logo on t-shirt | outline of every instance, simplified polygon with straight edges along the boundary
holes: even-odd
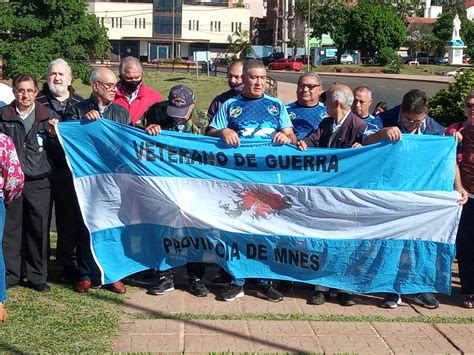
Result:
[[[230,111],[230,117],[232,118],[236,118],[241,115],[242,112],[242,108],[238,106],[233,108]]]
[[[278,113],[278,108],[274,105],[270,106],[268,106],[267,109],[268,113],[269,113],[274,116],[276,116]]]
[[[296,114],[293,112],[289,112],[289,117],[292,121],[293,120],[296,118]]]

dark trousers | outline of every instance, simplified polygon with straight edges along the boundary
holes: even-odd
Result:
[[[456,245],[456,251],[459,268],[459,272],[462,290],[462,293],[466,295],[474,294],[474,198],[469,198],[467,203],[464,205],[457,234]]]
[[[54,204],[56,220],[57,234],[56,261],[61,266],[77,266],[76,243],[77,243],[76,208],[77,200],[71,173],[67,167],[63,167],[55,170],[51,177],[52,185],[52,196]]]
[[[188,275],[188,279],[190,283],[195,280],[198,279],[202,279],[204,275],[205,269],[205,264],[200,262],[191,262],[186,264],[186,267]],[[163,277],[170,279],[172,279],[174,274],[172,269],[167,269],[169,270],[162,271],[158,271],[158,275],[160,278]]]
[[[49,178],[33,181],[26,181],[24,187],[22,196],[7,206],[5,229],[3,243],[5,266],[6,264],[6,280],[8,286],[16,285],[20,282],[22,275],[22,266],[23,262],[27,279],[32,283],[37,285],[46,283],[47,275],[47,249],[50,214],[51,195]]]

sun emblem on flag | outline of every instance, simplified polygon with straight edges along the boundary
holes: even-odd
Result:
[[[230,114],[229,114],[231,118],[236,118],[241,115],[242,111],[242,108],[238,106],[236,107],[235,107],[230,110]]]
[[[279,214],[281,211],[293,207],[292,198],[260,188],[256,188],[254,189],[250,189],[234,190],[235,195],[235,199],[232,199],[235,206],[231,206],[227,203],[220,203],[219,207],[225,210],[226,214],[234,218],[240,217],[244,211],[250,211],[253,219],[262,219],[260,218],[268,219],[275,215]]]

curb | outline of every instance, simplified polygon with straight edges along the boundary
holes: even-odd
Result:
[[[454,81],[454,78],[449,77],[433,76],[412,75],[400,74],[394,74],[372,73],[348,73],[326,72],[322,72],[312,71],[320,76],[330,76],[353,77],[373,78],[378,79],[401,80],[419,81],[443,83],[448,84]],[[269,73],[276,72],[280,74],[289,75],[300,75],[303,73],[299,72],[289,73],[285,71],[268,71]]]

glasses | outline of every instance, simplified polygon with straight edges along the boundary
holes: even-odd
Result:
[[[319,84],[299,84],[298,86],[298,90],[302,91],[306,88],[310,91],[315,89],[316,88],[322,86]]]
[[[115,91],[117,86],[117,84],[115,83],[106,83],[101,81],[97,81],[97,83],[101,84],[107,91]]]
[[[413,124],[415,125],[419,125],[423,124],[423,123],[426,119],[426,115],[420,120],[412,120],[404,118],[402,119],[407,123]]]
[[[18,94],[25,95],[25,94],[30,95],[34,95],[32,94],[36,93],[37,89],[33,89],[29,88],[30,89],[15,89],[14,92]]]
[[[474,103],[466,103],[465,106],[467,109],[472,109],[474,107]]]

